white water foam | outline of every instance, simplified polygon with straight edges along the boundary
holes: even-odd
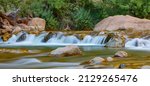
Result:
[[[105,36],[96,36],[86,35],[83,39],[83,40],[78,39],[75,35],[73,35],[65,36],[62,32],[58,32],[53,34],[50,34],[50,37],[47,32],[43,32],[40,34],[39,35],[29,34],[25,32],[21,32],[16,35],[12,35],[12,36],[7,42],[3,42],[0,36],[0,46],[4,47],[19,46],[63,46],[70,45],[87,46],[105,46],[105,43],[104,43],[107,37]],[[140,38],[134,38],[134,39],[127,41],[125,45],[125,48],[132,49],[150,50],[150,39]],[[17,41],[19,38],[20,40],[22,35],[25,35],[25,38],[21,40]],[[43,41],[46,36],[49,36],[47,40],[48,41],[43,42]],[[109,42],[111,40],[110,38]]]
[[[104,46],[104,41],[106,37],[107,36],[93,36],[89,35],[85,36],[83,40],[78,39],[76,36],[72,35],[66,36],[61,32],[55,33],[57,34],[52,34],[52,37],[48,37],[50,38],[45,42],[42,42],[42,40],[49,34],[45,32],[44,32],[37,36],[33,34],[28,34],[24,32],[21,32],[16,35],[14,35],[6,42],[4,42],[2,41],[0,46],[61,46],[72,45],[87,46]],[[25,39],[17,41],[22,35],[25,35]]]
[[[137,50],[150,50],[150,40],[141,38],[136,38],[134,39],[133,39],[127,42],[125,45],[126,48]]]

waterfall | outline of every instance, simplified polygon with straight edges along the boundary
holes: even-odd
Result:
[[[35,40],[34,38],[33,43],[41,43],[44,38],[48,33],[44,32],[43,32],[42,33],[35,37]]]
[[[141,38],[137,38],[133,39],[129,41],[125,44],[125,47],[130,48],[128,47],[133,47],[146,48],[150,48],[150,40]]]
[[[60,32],[53,33],[49,32],[50,33],[46,32],[42,32],[41,34],[37,35],[33,34],[29,34],[25,32],[21,32],[16,35],[15,34],[11,36],[13,37],[9,38],[7,42],[2,42],[4,41],[0,40],[1,44],[10,45],[25,45],[29,46],[33,45],[31,46],[38,45],[48,45],[46,46],[53,45],[69,45],[71,44],[83,46],[81,45],[94,45],[101,46],[106,43],[104,43],[104,42],[106,38],[106,36],[95,36],[87,35],[82,39],[80,39],[74,35],[64,35],[64,33]]]

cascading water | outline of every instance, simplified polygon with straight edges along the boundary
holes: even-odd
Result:
[[[37,35],[33,34],[29,34],[25,32],[21,32],[16,35],[12,35],[12,37],[7,40],[9,41],[3,42],[3,41],[1,37],[0,36],[0,40],[1,46],[10,46],[8,45],[13,46],[13,45],[16,46],[22,46],[20,45],[25,46],[60,46],[71,45],[88,46],[105,46],[106,42],[107,44],[106,40],[109,41],[112,39],[107,40],[109,39],[106,38],[108,37],[104,35],[100,36],[95,36],[87,35],[82,39],[80,39],[74,35],[71,35],[65,36],[64,33],[61,32],[53,33],[42,32],[41,34]],[[128,48],[150,48],[150,41],[149,37],[145,38],[138,38],[132,39],[126,42],[125,47]]]
[[[127,42],[125,45],[126,48],[137,49],[143,50],[142,49],[146,50],[150,50],[150,40],[148,39],[140,38],[137,38],[133,39]]]
[[[148,40],[140,38],[134,38],[136,39],[132,39],[132,40],[127,42],[125,46],[126,47],[137,47],[150,48],[150,40]]]
[[[83,38],[83,40],[78,39],[75,35],[71,35],[65,36],[64,33],[60,32],[54,33],[50,33],[50,34],[46,32],[42,32],[41,34],[37,35],[37,36],[33,34],[29,34],[25,32],[21,32],[16,35],[12,35],[12,37],[6,42],[2,42],[2,44],[7,45],[17,45],[15,46],[20,45],[26,45],[30,46],[39,45],[48,45],[46,46],[55,45],[70,45],[70,44],[83,46],[86,45],[86,46],[89,45],[89,46],[91,45],[95,46],[93,45],[98,46],[104,46],[104,41],[106,38],[106,36],[94,36],[88,35]]]

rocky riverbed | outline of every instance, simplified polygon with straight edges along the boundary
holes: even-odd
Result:
[[[58,47],[23,47],[26,49],[31,51],[35,51],[40,50],[40,52],[34,53],[13,53],[9,52],[5,53],[4,52],[0,54],[0,68],[56,68],[66,68],[64,69],[71,68],[84,68],[89,69],[93,68],[100,69],[115,68],[120,69],[118,68],[136,69],[145,68],[145,66],[150,65],[150,56],[149,51],[143,51],[133,50],[112,48],[94,47],[80,47],[81,52],[82,50],[82,55],[69,56],[61,57],[50,56],[49,53],[57,48]],[[97,64],[89,64],[88,61],[90,61],[96,57],[100,57],[104,59],[105,60]],[[113,57],[117,54],[114,54],[118,51],[125,51],[128,55],[129,56],[121,58],[115,57]],[[10,49],[15,50],[18,48],[16,46],[15,49],[13,48]],[[113,59],[113,60],[109,58],[112,57]],[[123,54],[118,54],[121,55]],[[124,55],[126,56],[126,54]],[[97,60],[96,58],[95,60]]]
[[[141,69],[139,68],[145,69],[149,68],[150,62],[150,29],[149,31],[150,20],[136,18],[128,15],[124,16],[122,15],[109,17],[99,22],[95,27],[93,31],[70,31],[71,29],[64,31],[44,31],[46,23],[44,19],[38,18],[31,18],[10,20],[9,16],[2,13],[0,13],[0,68],[71,68],[102,69],[122,69],[126,68],[128,69],[132,68]]]

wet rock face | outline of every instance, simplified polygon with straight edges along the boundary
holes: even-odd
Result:
[[[81,55],[82,53],[82,52],[79,48],[78,46],[70,45],[65,47],[59,48],[58,48],[50,52],[50,56],[57,57],[71,56],[77,55]]]
[[[115,33],[110,33],[108,34],[106,39],[105,42],[106,43],[105,47],[110,47],[117,48],[121,48],[125,46],[125,39],[126,41],[125,35],[124,35],[120,33],[114,32]]]
[[[16,42],[20,42],[25,40],[27,38],[27,34],[24,32],[16,41]]]
[[[127,66],[124,64],[120,64],[118,68],[121,69],[123,69]]]
[[[114,57],[123,58],[128,56],[128,53],[124,51],[119,51],[115,53]]]
[[[44,38],[42,41],[43,42],[47,42],[53,35],[52,31],[51,33],[50,31]]]

